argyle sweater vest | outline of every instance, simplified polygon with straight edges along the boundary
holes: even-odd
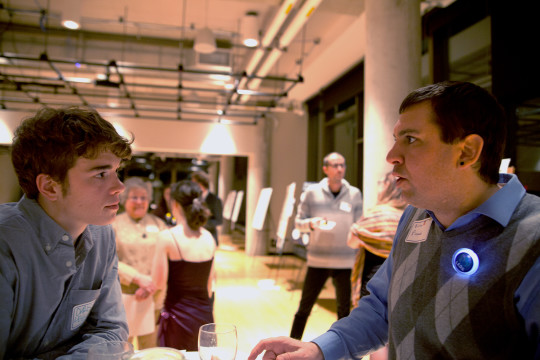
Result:
[[[532,358],[536,344],[529,344],[523,325],[514,303],[514,294],[523,279],[540,254],[540,198],[527,193],[516,209],[508,225],[504,227],[492,219],[482,215],[463,227],[444,232],[433,221],[426,241],[418,243],[405,242],[412,222],[430,217],[424,209],[414,210],[407,225],[399,235],[393,255],[393,272],[388,297],[390,359],[521,359]],[[452,265],[453,254],[460,248],[471,248],[479,257],[479,269],[472,275],[457,274]]]

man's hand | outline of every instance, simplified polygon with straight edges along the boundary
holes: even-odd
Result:
[[[327,220],[325,218],[321,217],[314,217],[310,219],[310,229],[312,230],[319,229],[321,225],[326,224]]]
[[[276,337],[260,341],[252,350],[247,360],[255,360],[259,354],[265,351],[262,359],[265,360],[325,360],[322,352],[316,344],[311,342],[303,342],[287,337]]]

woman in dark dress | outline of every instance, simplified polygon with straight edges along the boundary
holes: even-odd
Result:
[[[210,300],[213,263],[216,245],[212,235],[203,227],[209,216],[209,212],[200,197],[201,193],[200,187],[193,182],[186,179],[171,186],[171,210],[177,221],[177,225],[160,233],[157,245],[153,266],[152,276],[158,288],[167,288],[165,303],[159,319],[158,342],[159,346],[171,347],[182,350],[197,351],[198,330],[201,325],[214,322]]]

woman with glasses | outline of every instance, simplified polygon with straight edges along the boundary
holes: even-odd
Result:
[[[132,177],[125,181],[125,190],[121,195],[120,200],[125,212],[117,216],[113,226],[115,232],[119,265],[119,274],[122,290],[122,294],[129,327],[129,339],[132,343],[136,337],[138,349],[144,349],[156,346],[156,321],[163,302],[163,292],[155,292],[156,288],[150,274],[158,233],[168,227],[164,221],[148,212],[152,196],[151,185],[140,178]]]

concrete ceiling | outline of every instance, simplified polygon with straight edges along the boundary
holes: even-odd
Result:
[[[89,105],[110,115],[164,119],[189,119],[199,121],[215,121],[227,117],[239,123],[252,123],[257,117],[275,109],[288,107],[296,100],[287,95],[303,78],[303,72],[339,34],[346,30],[363,12],[363,0],[323,0],[313,8],[306,22],[285,47],[280,42],[281,37],[308,0],[288,1],[292,4],[277,32],[265,48],[249,48],[242,44],[242,18],[249,12],[256,12],[262,39],[283,7],[280,0],[127,0],[14,0],[1,2],[0,17],[2,32],[0,66],[0,106],[7,109],[32,111],[43,105],[57,106],[70,104]],[[217,40],[217,52],[201,57],[192,48],[197,31],[205,27],[211,28]],[[67,30],[61,26],[61,19],[74,4],[79,6],[81,29]],[[273,49],[280,49],[279,55],[264,76],[258,74]],[[260,62],[251,62],[257,50],[263,54]]]

